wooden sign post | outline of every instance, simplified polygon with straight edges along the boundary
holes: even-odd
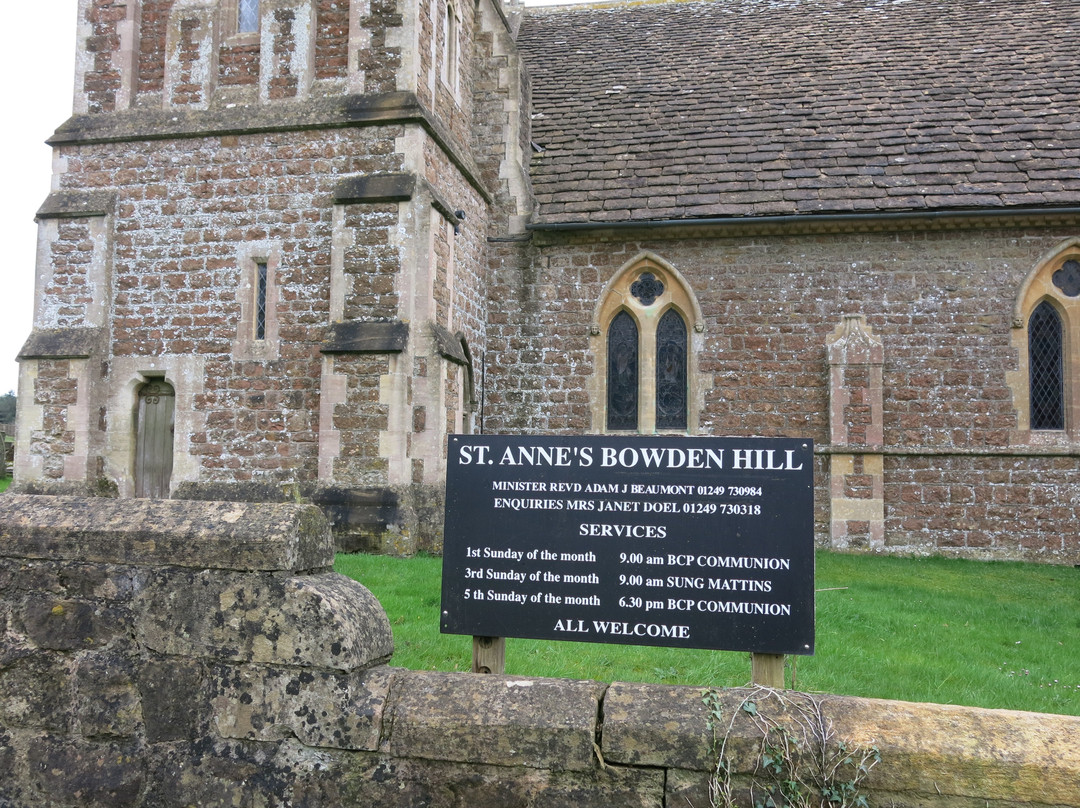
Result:
[[[486,673],[501,674],[505,673],[505,638],[499,637],[473,636],[472,673]]]
[[[752,684],[777,689],[784,689],[785,685],[784,676],[784,666],[785,654],[773,654],[751,653],[752,675]]]

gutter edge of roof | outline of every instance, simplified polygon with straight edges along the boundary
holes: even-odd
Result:
[[[808,228],[868,225],[877,228],[891,224],[915,225],[919,224],[952,222],[958,224],[965,222],[975,226],[984,221],[1071,216],[1080,216],[1080,206],[1026,207],[1021,208],[852,213],[812,214],[791,214],[768,216],[722,217],[643,220],[552,222],[532,222],[526,225],[526,230],[537,232],[646,229],[703,227],[727,229],[804,227]]]

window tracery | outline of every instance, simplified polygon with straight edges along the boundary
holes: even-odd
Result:
[[[701,331],[700,309],[678,271],[657,257],[644,254],[623,267],[608,284],[594,314],[593,347],[598,364],[593,401],[593,424],[597,431],[630,431],[645,433],[667,430],[691,431],[696,425],[692,391],[694,385],[692,334]]]

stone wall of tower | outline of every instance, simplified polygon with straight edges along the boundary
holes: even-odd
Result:
[[[27,491],[135,493],[132,458],[138,439],[136,400],[141,386],[158,379],[176,390],[172,496],[248,499],[308,498],[323,505],[357,547],[438,548],[441,538],[440,503],[446,434],[471,428],[479,369],[470,364],[485,342],[488,237],[510,220],[484,170],[492,141],[472,138],[474,85],[500,69],[485,52],[475,58],[472,42],[486,25],[506,41],[508,21],[487,5],[454,7],[460,47],[446,48],[446,2],[330,2],[326,0],[261,0],[258,32],[237,32],[233,0],[82,0],[74,116],[52,137],[57,167],[53,192],[42,209],[36,330],[22,352],[24,387],[34,399],[19,427],[23,462],[16,483]],[[444,62],[452,54],[459,60],[454,81]],[[259,284],[264,284],[265,309],[256,313]]]

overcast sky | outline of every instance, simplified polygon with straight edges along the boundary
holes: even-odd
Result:
[[[31,330],[37,227],[32,217],[49,192],[51,173],[51,150],[43,142],[71,115],[77,0],[39,0],[17,3],[4,0],[6,30],[10,33],[0,51],[0,74],[9,77],[0,84],[0,108],[8,110],[5,119],[9,122],[0,134],[6,168],[5,189],[0,196],[0,241],[5,247],[5,262],[0,283],[0,395],[17,388],[18,365],[14,358]],[[548,5],[561,0],[526,0],[528,5]]]
[[[0,200],[0,241],[4,246],[4,265],[0,281],[0,395],[17,387],[17,364],[14,357],[30,332],[37,228],[32,217],[49,192],[51,173],[51,151],[43,142],[71,113],[77,0],[38,0],[34,2],[5,2],[5,28],[9,33],[0,52],[0,75],[7,77],[0,85],[0,109],[7,110],[0,138],[5,159],[5,187]]]

